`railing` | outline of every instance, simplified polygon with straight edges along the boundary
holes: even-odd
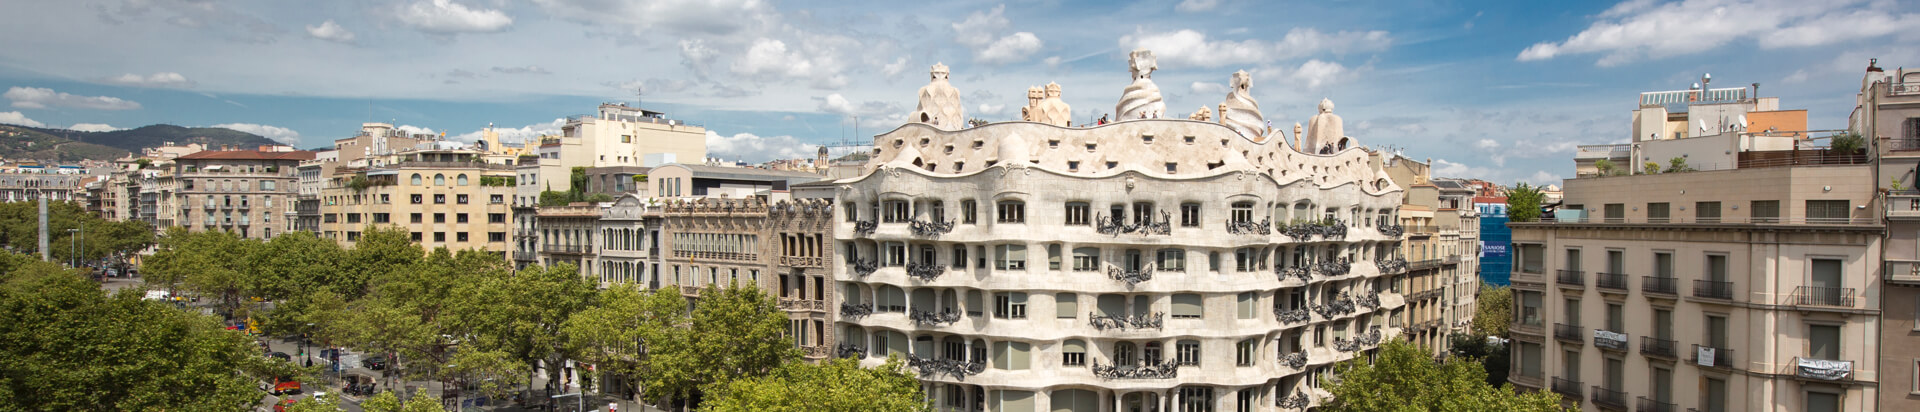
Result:
[[[1672,277],[1652,276],[1643,276],[1643,292],[1653,294],[1676,295],[1677,289],[1677,279]]]
[[[514,259],[520,261],[537,261],[537,253],[531,252],[517,252],[517,251],[513,253]]]
[[[855,358],[864,357],[866,353],[865,348],[849,343],[840,343],[836,348],[836,355],[841,358]]]
[[[780,265],[791,267],[809,267],[824,268],[826,265],[826,258],[819,257],[780,256],[779,261]]]
[[[1559,340],[1577,343],[1585,343],[1584,328],[1578,325],[1571,325],[1559,323],[1554,323],[1554,337]]]
[[[1558,270],[1557,283],[1564,285],[1585,286],[1584,272],[1573,270]]]
[[[1381,259],[1375,261],[1376,267],[1381,274],[1396,274],[1405,272],[1408,267],[1408,263],[1404,258],[1392,257],[1394,258]]]
[[[1688,361],[1696,365],[1704,367],[1730,369],[1734,368],[1733,357],[1733,350],[1725,348],[1718,348],[1694,344],[1690,353]],[[1703,348],[1708,350],[1703,352]]]
[[[954,221],[950,220],[944,221],[925,221],[917,219],[908,220],[910,232],[915,236],[930,237],[936,238],[943,234],[948,233],[954,228]]]
[[[1136,221],[1129,224],[1121,215],[1107,216],[1096,216],[1096,233],[1114,236],[1135,233],[1143,235],[1170,235],[1171,231],[1170,216],[1167,212],[1161,211],[1161,219],[1157,222],[1153,221],[1150,215],[1143,221]]]
[[[1277,307],[1274,310],[1276,318],[1281,324],[1288,324],[1303,323],[1310,320],[1310,315],[1308,311],[1304,309],[1284,310]]]
[[[951,359],[925,359],[910,354],[907,359],[909,368],[916,369],[921,376],[925,377],[945,375],[953,377],[957,380],[964,380],[966,376],[975,375],[984,371],[985,367],[984,363],[969,362]]]
[[[1636,412],[1673,412],[1677,411],[1677,406],[1672,403],[1664,402],[1652,399],[1643,396],[1637,398],[1637,404]]]
[[[960,318],[960,314],[950,309],[944,309],[938,312],[932,312],[915,309],[908,310],[908,317],[911,322],[917,325],[928,325],[935,326],[951,324],[957,322]]]
[[[1296,370],[1303,368],[1307,361],[1308,357],[1305,352],[1292,352],[1280,357],[1279,361],[1283,365]]]
[[[1126,282],[1130,287],[1152,279],[1154,270],[1153,264],[1149,264],[1144,267],[1137,270],[1129,270],[1114,266],[1109,266],[1107,272],[1110,279]]]
[[[1889,83],[1888,96],[1896,96],[1920,94],[1920,82],[1902,82],[1898,83]]]
[[[855,222],[854,231],[856,237],[870,237],[878,227],[876,222],[872,220],[860,220]]]
[[[1849,381],[1853,379],[1854,361],[1848,360],[1829,360],[1801,357],[1796,356],[1792,366],[1794,375],[1799,378],[1826,381]]]
[[[1569,380],[1558,377],[1553,377],[1550,387],[1552,391],[1569,397],[1578,398],[1582,397],[1584,393],[1581,382],[1574,380]]]
[[[585,253],[590,250],[590,246],[580,245],[571,245],[545,244],[547,245],[542,245],[541,250],[548,253],[556,253],[579,254]]]
[[[1704,298],[1727,300],[1731,300],[1733,295],[1732,289],[1733,284],[1729,281],[1695,280],[1694,285],[1694,296]]]
[[[1623,291],[1628,289],[1627,275],[1619,273],[1596,272],[1596,284],[1598,288],[1607,289],[1619,290]]]
[[[1713,217],[1699,218],[1678,216],[1651,219],[1639,218],[1610,218],[1592,217],[1560,220],[1552,216],[1543,216],[1537,220],[1530,222],[1512,222],[1517,225],[1555,225],[1636,224],[1683,224],[1706,225],[1754,225],[1758,224],[1779,225],[1807,225],[1875,227],[1881,225],[1880,219],[1872,217],[1828,218],[1783,217]]]
[[[673,257],[677,258],[707,260],[758,261],[758,253],[693,251],[676,250],[673,253]]]
[[[1813,165],[1847,165],[1866,164],[1867,156],[1862,153],[1838,153],[1826,148],[1821,149],[1795,150],[1747,151],[1737,153],[1737,167],[1742,169],[1753,168]]]
[[[1099,330],[1118,329],[1122,330],[1131,329],[1151,329],[1158,330],[1163,328],[1164,313],[1158,312],[1136,316],[1128,315],[1106,315],[1090,314],[1089,321],[1091,326]]]
[[[843,302],[840,307],[840,316],[844,318],[857,318],[867,316],[872,314],[874,310],[873,305],[868,303],[852,304]]]
[[[1408,264],[1408,270],[1421,270],[1434,268],[1440,266],[1442,260],[1436,259],[1426,259],[1422,260],[1414,261]]]
[[[940,276],[946,272],[946,266],[938,264],[925,264],[917,262],[911,262],[906,266],[906,271],[908,276],[921,281],[930,281]]]
[[[870,275],[878,269],[878,262],[871,258],[857,258],[850,261],[849,263],[855,275],[859,277],[865,277]]]
[[[1598,406],[1607,407],[1618,410],[1623,410],[1627,408],[1626,399],[1626,393],[1609,389],[1596,385],[1592,387],[1591,401]]]
[[[1668,339],[1662,339],[1650,336],[1643,336],[1641,342],[1640,349],[1640,353],[1650,356],[1654,356],[1672,359],[1676,358],[1675,347],[1676,342]]]
[[[1814,306],[1848,308],[1853,308],[1856,302],[1855,288],[1848,288],[1802,286],[1796,288],[1792,294],[1793,301],[1796,306]]]
[[[1598,348],[1619,351],[1626,351],[1628,348],[1628,334],[1617,332],[1597,328],[1593,329],[1594,333],[1593,345]]]
[[[1885,215],[1889,218],[1909,218],[1920,217],[1920,190],[1907,189],[1887,192],[1884,197],[1885,209]],[[1908,151],[1920,151],[1920,139],[1895,139],[1908,147],[1893,150]]]
[[[1231,220],[1226,223],[1228,234],[1269,235],[1272,233],[1272,226],[1269,217],[1259,222],[1243,221]]]
[[[1160,364],[1132,365],[1101,365],[1096,362],[1092,364],[1091,370],[1095,376],[1104,379],[1169,379],[1176,378],[1178,373],[1178,365],[1174,360],[1169,360]]]

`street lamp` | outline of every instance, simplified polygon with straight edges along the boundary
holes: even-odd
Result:
[[[312,354],[308,347],[310,343],[310,337],[312,326],[315,324],[307,323],[306,333],[303,333],[302,340],[302,351],[306,357],[306,364],[305,366],[310,368],[312,365]]]

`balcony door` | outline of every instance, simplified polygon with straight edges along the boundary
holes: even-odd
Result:
[[[1840,260],[1832,259],[1813,259],[1811,265],[1809,284],[1810,288],[1809,294],[1821,304],[1837,305],[1841,303],[1841,299],[1843,283],[1842,274],[1842,264]]]

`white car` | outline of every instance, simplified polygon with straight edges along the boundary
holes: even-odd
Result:
[[[142,300],[163,301],[169,300],[171,296],[169,292],[162,290],[151,290],[146,292],[145,296]]]

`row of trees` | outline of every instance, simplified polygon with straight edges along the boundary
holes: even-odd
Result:
[[[77,259],[84,262],[93,262],[105,259],[116,264],[123,263],[131,256],[153,245],[155,238],[151,225],[141,221],[110,221],[88,212],[79,204],[71,202],[53,202],[48,202],[49,251],[54,261],[67,262]],[[0,202],[0,244],[12,252],[38,256],[38,202]]]
[[[181,288],[215,298],[219,312],[234,319],[253,318],[271,335],[309,334],[316,342],[392,357],[398,378],[441,382],[448,387],[477,389],[479,395],[502,398],[523,387],[533,388],[536,369],[575,360],[594,365],[599,372],[627,377],[623,388],[603,388],[612,393],[633,393],[642,387],[652,401],[716,399],[708,409],[730,410],[732,404],[760,410],[761,402],[801,402],[807,399],[769,395],[768,385],[795,385],[805,388],[832,388],[872,381],[913,380],[899,365],[878,369],[800,363],[798,351],[786,335],[787,317],[772,298],[753,286],[709,286],[696,301],[681,296],[677,288],[643,290],[632,284],[600,289],[569,264],[513,270],[498,254],[475,251],[421,250],[403,229],[368,228],[351,250],[304,232],[287,233],[266,241],[241,239],[223,232],[169,231],[147,264],[148,282]],[[859,393],[862,404],[885,405],[919,402],[918,384],[844,389]],[[547,388],[559,388],[562,374],[549,369]]]

